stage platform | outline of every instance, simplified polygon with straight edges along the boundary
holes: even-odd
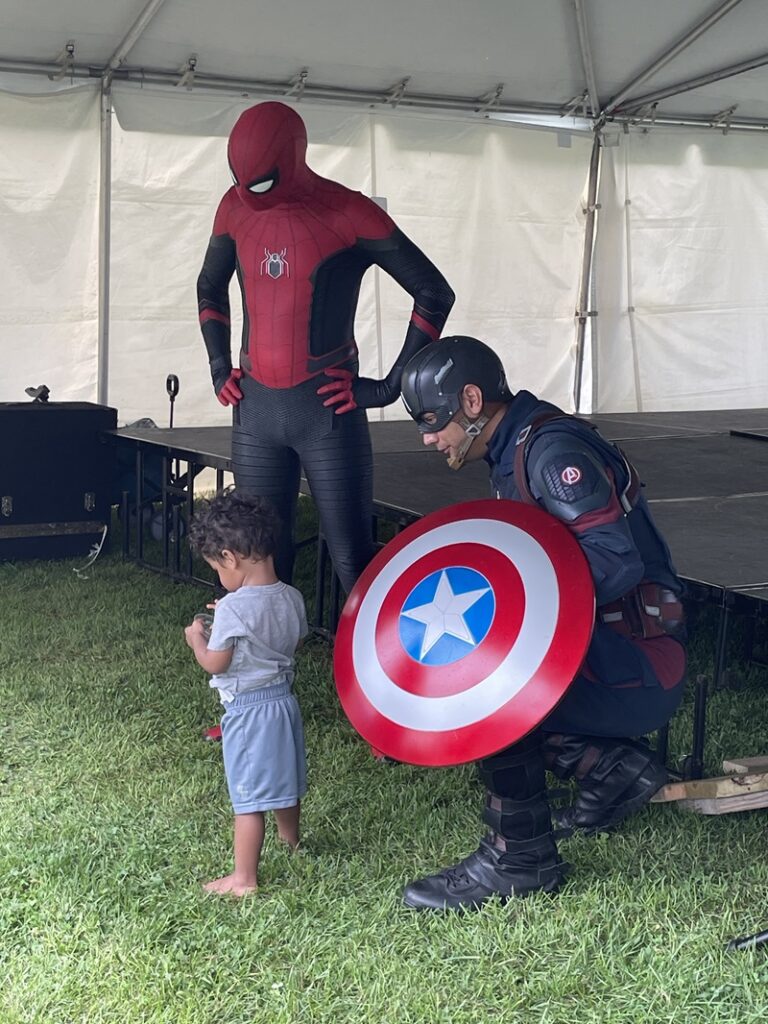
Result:
[[[679,573],[686,581],[691,599],[713,602],[720,610],[711,688],[718,688],[724,675],[730,617],[734,611],[757,615],[768,614],[768,444],[768,409],[602,415],[589,416],[606,438],[617,443],[636,466],[656,520],[667,541]],[[229,427],[122,428],[110,435],[124,456],[131,451],[135,464],[134,505],[162,499],[162,563],[158,566],[144,561],[143,517],[137,514],[135,543],[131,545],[130,530],[124,530],[124,553],[144,564],[178,578],[194,579],[190,552],[182,558],[180,523],[182,507],[192,515],[194,489],[189,485],[203,468],[215,469],[217,489],[231,470],[231,431]],[[486,462],[470,463],[457,473],[448,469],[443,456],[423,445],[419,432],[411,421],[374,422],[370,424],[374,456],[374,510],[377,518],[404,526],[424,515],[457,502],[490,496]],[[708,686],[705,680],[697,686],[694,734],[686,775],[698,778],[702,773]],[[326,621],[325,548],[320,540],[317,558],[316,614],[318,625]],[[333,632],[337,613],[338,589],[331,586],[328,621]],[[155,474],[154,495],[150,486],[149,466]],[[124,502],[124,522],[130,522],[127,498]],[[302,493],[310,493],[305,479],[301,481]]]
[[[679,572],[693,583],[719,592],[768,587],[768,546],[765,542],[768,519],[768,447],[750,435],[763,430],[768,440],[768,410],[703,411],[590,416],[605,437],[618,443],[638,469],[656,520],[666,536]],[[376,515],[403,524],[450,504],[490,495],[485,462],[467,464],[458,474],[448,469],[442,456],[422,444],[420,435],[410,421],[370,423],[374,454],[374,495]],[[172,429],[122,428],[113,435],[119,445],[189,464],[194,475],[200,468],[211,467],[222,474],[231,470],[231,432],[229,427],[189,427]],[[302,480],[302,492],[308,493],[306,481]]]

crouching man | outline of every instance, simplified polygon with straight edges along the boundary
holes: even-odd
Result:
[[[492,349],[477,339],[459,336],[442,339],[424,348],[407,363],[402,377],[402,397],[426,444],[438,446],[453,470],[467,462],[485,458],[496,497],[539,505],[570,528],[589,562],[596,593],[596,624],[584,664],[560,703],[533,733],[499,753],[477,762],[488,795],[483,817],[490,829],[477,850],[457,864],[406,886],[404,902],[413,908],[454,909],[477,907],[492,896],[510,897],[557,889],[563,876],[546,788],[545,769],[578,783],[576,802],[556,814],[557,835],[607,831],[645,805],[668,778],[642,736],[667,724],[682,699],[686,668],[681,583],[672,564],[668,547],[653,521],[635,470],[617,447],[605,440],[589,422],[571,415],[525,391],[510,392],[502,364]]]

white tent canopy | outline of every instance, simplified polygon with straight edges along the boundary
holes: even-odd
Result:
[[[473,109],[483,97],[491,110],[548,110],[556,114],[586,92],[589,112],[611,111],[617,97],[624,96],[619,111],[637,110],[637,98],[674,88],[673,95],[660,100],[656,116],[709,121],[736,104],[738,121],[768,124],[768,14],[763,0],[503,0],[390,0],[385,4],[364,4],[356,0],[307,0],[281,5],[261,0],[103,0],[29,0],[24,4],[6,2],[1,24],[0,67],[37,70],[46,65],[53,74],[100,76],[106,67],[134,81],[181,80],[192,59],[194,88],[251,83],[250,94],[284,92],[302,86],[306,97],[386,101],[406,79],[399,105],[436,109],[452,104],[459,109]],[[753,69],[690,89],[693,82],[749,63]]]
[[[58,398],[109,398],[124,419],[161,414],[165,397],[151,375],[181,370],[180,422],[216,422],[194,312],[194,284],[218,199],[228,184],[223,140],[241,110],[267,96],[298,103],[311,135],[310,164],[321,173],[384,199],[398,223],[440,267],[459,296],[447,330],[477,334],[501,348],[514,386],[527,386],[562,404],[605,410],[767,405],[765,338],[768,289],[764,282],[768,182],[763,131],[768,122],[768,54],[759,52],[768,23],[764,0],[644,0],[480,0],[395,0],[370,7],[350,0],[274,5],[255,0],[104,0],[32,0],[0,14],[0,183],[0,267],[6,287],[0,303],[0,339],[6,358],[2,399],[17,399],[24,385],[47,381]],[[365,374],[385,374],[402,340],[409,298],[376,271],[361,298],[357,329]],[[554,125],[554,134],[519,130],[526,118]]]

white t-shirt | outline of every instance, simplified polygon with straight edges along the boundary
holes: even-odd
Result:
[[[268,585],[244,586],[220,599],[215,608],[208,649],[219,651],[234,648],[231,662],[226,672],[212,677],[210,685],[218,689],[222,702],[231,702],[236,694],[264,687],[293,677],[295,649],[308,630],[304,601],[298,590],[282,582]]]

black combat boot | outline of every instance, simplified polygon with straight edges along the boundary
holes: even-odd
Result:
[[[499,896],[503,901],[539,890],[553,892],[559,887],[565,868],[558,856],[545,785],[545,775],[539,734],[505,751],[479,762],[480,775],[489,788],[483,819],[491,828],[475,852],[453,866],[409,884],[404,891],[404,903],[411,908],[446,910],[476,909],[491,897]]]
[[[587,835],[609,831],[625,818],[644,806],[668,780],[668,773],[657,761],[647,744],[638,740],[556,734],[546,734],[544,752],[546,766],[560,779],[576,778],[580,791],[573,804],[554,813],[555,821],[561,834],[572,834],[577,831]]]

